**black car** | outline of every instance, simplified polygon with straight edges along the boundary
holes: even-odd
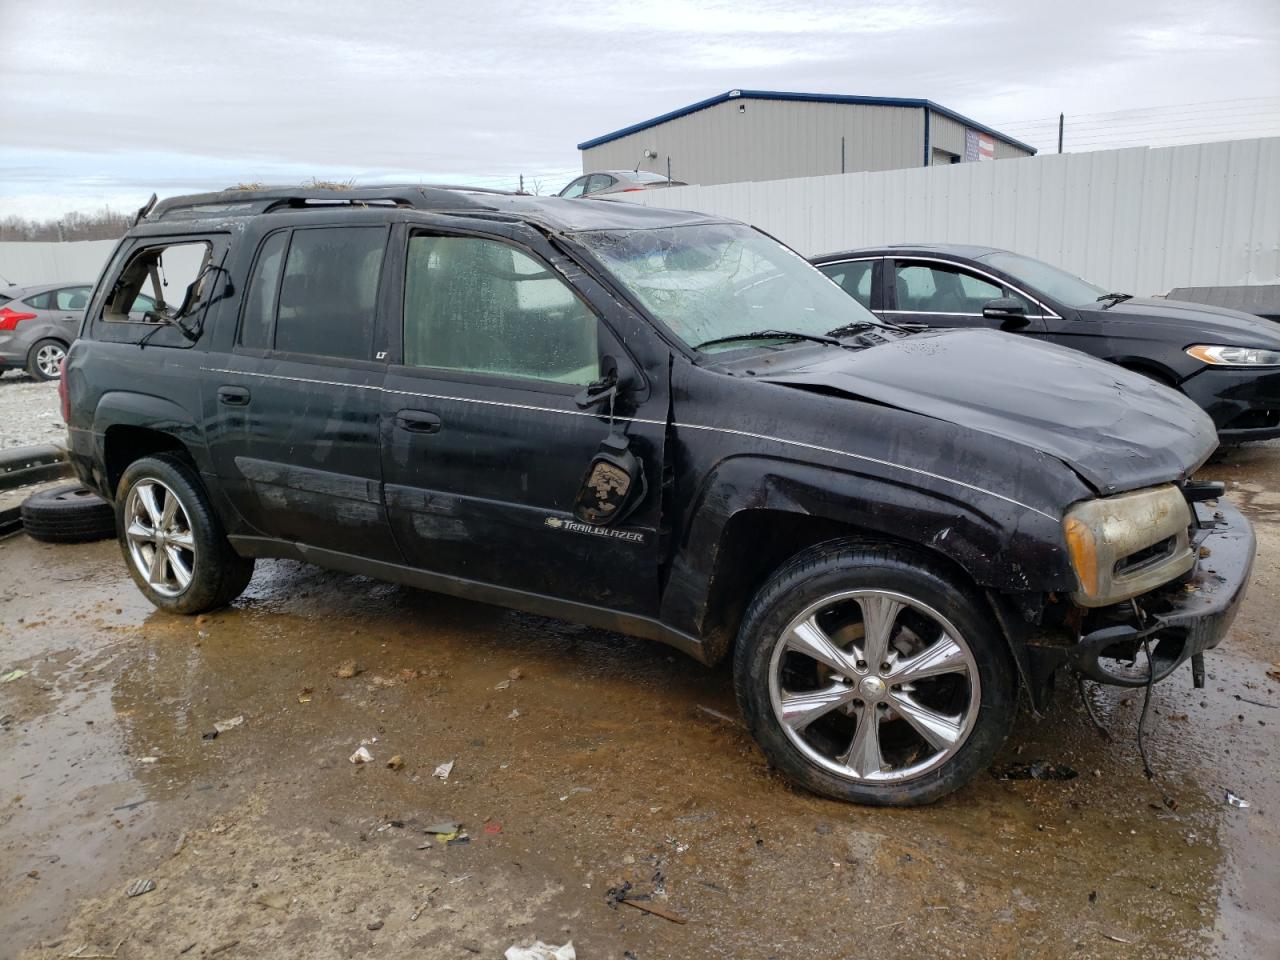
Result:
[[[115,504],[122,555],[135,582],[158,608],[191,615],[230,602],[247,587],[257,557],[281,557],[586,623],[670,644],[709,665],[732,653],[737,698],[768,759],[797,782],[826,795],[875,804],[926,803],[956,788],[989,763],[1014,721],[1019,688],[1040,708],[1048,676],[1064,665],[1102,681],[1136,686],[1162,677],[1221,641],[1244,593],[1255,548],[1249,523],[1192,474],[1216,447],[1213,424],[1195,405],[1150,381],[1072,352],[984,329],[907,334],[881,323],[787,247],[743,224],[686,212],[414,186],[340,191],[310,188],[239,191],[173,199],[147,208],[113,253],[61,380],[76,473]],[[184,256],[192,281],[163,288],[157,278]]]
[[[1049,264],[1009,251],[979,246],[904,244],[827,254],[811,261],[869,310],[889,321],[927,327],[986,327],[1017,332],[1079,350],[1143,374],[1184,393],[1208,412],[1224,442],[1280,438],[1280,326],[1250,314],[1206,305],[1110,292]]]

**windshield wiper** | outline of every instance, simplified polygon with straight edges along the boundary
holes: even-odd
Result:
[[[1112,292],[1113,293],[1106,293],[1096,298],[1096,302],[1106,302],[1102,309],[1106,310],[1119,303],[1133,298],[1132,294]]]
[[[797,341],[810,341],[829,345],[840,346],[840,341],[836,337],[779,330],[763,330],[759,331],[730,335],[711,339],[695,345],[694,349],[701,349],[708,346],[740,341],[767,339],[777,339]]]

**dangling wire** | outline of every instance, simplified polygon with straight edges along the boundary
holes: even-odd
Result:
[[[1148,639],[1143,637],[1143,649],[1147,659],[1147,675],[1143,706],[1137,729],[1137,743],[1143,766],[1143,772],[1149,780],[1154,779],[1154,773],[1149,763],[1145,749],[1144,736],[1144,730],[1150,704],[1152,691],[1154,683],[1154,666]]]
[[[1110,742],[1112,738],[1110,732],[1102,723],[1095,711],[1091,700],[1088,696],[1084,683],[1084,675],[1077,672],[1076,677],[1078,691],[1083,702],[1088,716],[1092,724],[1104,741]]]

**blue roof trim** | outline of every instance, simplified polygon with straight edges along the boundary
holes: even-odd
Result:
[[[578,144],[578,150],[585,150],[734,99],[753,99],[900,107],[926,109],[976,130],[989,134],[1002,141],[1034,155],[1038,151],[1033,147],[927,99],[879,97],[751,90],[729,91]]]

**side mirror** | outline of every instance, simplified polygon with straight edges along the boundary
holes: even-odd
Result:
[[[997,298],[986,303],[983,308],[983,318],[1000,321],[1001,330],[1016,330],[1027,326],[1030,322],[1026,315],[1025,305],[1019,300],[1012,298]]]
[[[609,400],[611,406],[620,389],[624,386],[620,380],[617,361],[614,357],[606,355],[601,360],[601,377],[590,383],[574,397],[575,404],[581,409],[590,409]]]

